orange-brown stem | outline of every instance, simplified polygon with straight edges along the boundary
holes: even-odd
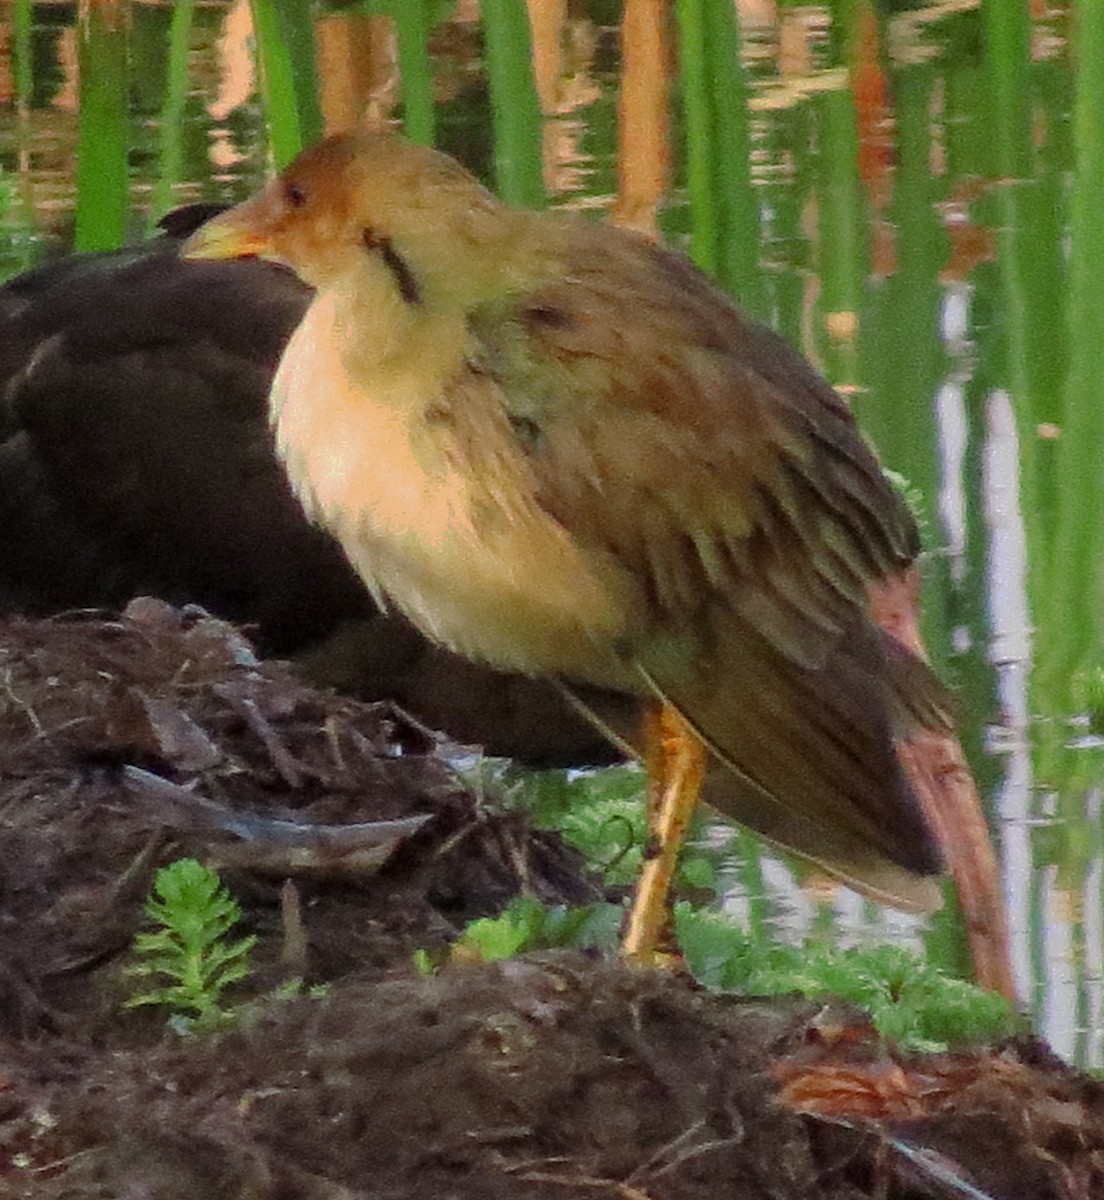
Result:
[[[965,922],[976,983],[1015,1002],[1017,998],[1008,927],[999,867],[982,804],[959,740],[951,731],[917,731],[897,749],[928,821],[941,846],[957,889],[959,906]],[[872,615],[879,625],[914,653],[925,656],[919,629],[919,573],[913,568],[870,589]]]

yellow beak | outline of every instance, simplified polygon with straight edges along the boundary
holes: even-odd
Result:
[[[250,202],[231,209],[211,219],[198,229],[184,244],[180,255],[186,259],[218,260],[248,257],[272,257],[272,244],[257,217],[254,203]]]

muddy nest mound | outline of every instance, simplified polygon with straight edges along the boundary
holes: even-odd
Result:
[[[597,897],[578,860],[555,836],[531,830],[521,815],[485,811],[458,778],[445,745],[411,718],[384,704],[366,705],[304,686],[283,664],[257,661],[248,643],[234,628],[201,612],[180,612],[155,600],[140,600],[119,619],[6,620],[0,632],[0,1030],[25,1037],[44,1032],[82,1039],[118,1036],[119,961],[143,920],[142,905],[157,866],[190,855],[219,868],[244,909],[243,932],[258,934],[253,990],[262,991],[289,973],[315,984],[392,967],[455,936],[466,920],[497,911],[524,890],[550,902],[580,903]],[[393,821],[400,835],[378,843],[374,822]]]
[[[832,1004],[712,996],[675,975],[631,970],[599,957],[560,952],[418,975],[410,956],[445,945],[473,917],[495,913],[518,894],[571,905],[601,896],[572,851],[516,814],[493,812],[463,785],[452,765],[454,750],[403,713],[310,690],[279,664],[258,662],[241,634],[218,620],[141,600],[120,617],[4,622],[0,642],[0,1197],[55,1200],[334,1200],[617,1197],[623,1200],[834,1200],[990,1197],[1064,1200],[1104,1195],[1104,1091],[1031,1043],[954,1056],[904,1060],[880,1044],[860,1015]],[[241,932],[257,935],[252,974],[238,988],[239,1019],[224,1032],[182,1035],[167,1030],[162,1011],[123,1006],[134,985],[124,970],[155,870],[185,855],[216,865],[242,907]]]

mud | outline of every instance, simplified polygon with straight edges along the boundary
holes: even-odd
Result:
[[[878,1041],[860,1014],[834,1003],[716,996],[673,974],[632,970],[599,955],[558,952],[418,974],[411,956],[444,947],[473,917],[495,913],[519,894],[571,905],[601,898],[599,886],[560,839],[470,793],[453,766],[455,749],[400,711],[311,690],[279,663],[258,662],[243,635],[206,615],[142,600],[116,619],[90,615],[0,625],[0,1197],[55,1200],[337,1200],[620,1197],[624,1200],[918,1200],[981,1196],[1061,1200],[1104,1196],[1104,1090],[1030,1041],[952,1055],[905,1059]],[[127,1009],[129,949],[155,869],[186,854],[216,865],[244,911],[240,931],[257,935],[253,972],[234,993],[238,1021],[224,1032],[178,1035],[155,1008]],[[379,846],[365,824],[402,821]]]

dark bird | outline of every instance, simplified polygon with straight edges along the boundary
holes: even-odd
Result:
[[[0,611],[44,615],[72,609],[120,607],[137,594],[155,594],[177,604],[196,603],[221,616],[246,624],[263,653],[295,657],[309,678],[374,699],[392,699],[452,737],[537,766],[611,762],[618,752],[545,681],[500,674],[435,647],[400,615],[380,612],[331,536],[308,522],[276,458],[265,412],[272,376],[287,339],[309,308],[312,292],[288,270],[263,262],[190,262],[178,258],[179,239],[194,231],[211,212],[195,207],[169,215],[166,236],[133,250],[64,257],[0,286]],[[632,712],[632,698],[595,697],[616,712]]]
[[[635,235],[567,214],[525,212],[503,205],[452,159],[387,135],[342,135],[305,152],[257,198],[210,221],[185,247],[194,260],[254,256],[289,265],[316,293],[281,359],[269,402],[280,454],[307,513],[336,537],[376,600],[403,613],[428,636],[457,653],[508,670],[636,695],[645,717],[639,730],[604,727],[640,748],[654,785],[653,826],[660,846],[638,894],[626,947],[633,957],[651,958],[680,832],[700,788],[715,807],[878,897],[915,909],[937,905],[940,856],[895,754],[894,741],[924,723],[944,724],[943,692],[925,664],[893,643],[869,615],[869,589],[905,569],[918,552],[915,524],[861,437],[844,402],[786,342],[744,316],[686,260]]]

